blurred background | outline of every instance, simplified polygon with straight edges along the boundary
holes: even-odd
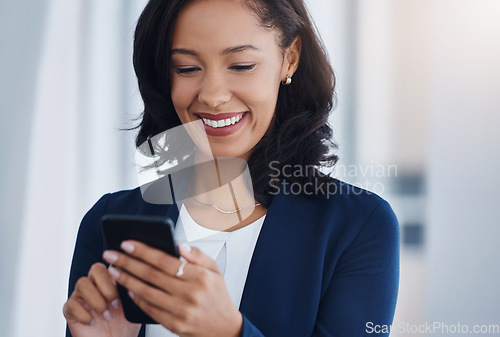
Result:
[[[470,331],[453,331],[453,326],[500,325],[500,216],[497,209],[499,202],[500,174],[500,0],[308,0],[309,8],[326,45],[337,76],[338,107],[331,116],[341,159],[334,174],[347,181],[374,191],[390,201],[400,221],[401,231],[400,290],[392,336],[479,335]],[[0,142],[4,147],[0,169],[0,335],[16,337],[35,336],[63,336],[65,327],[62,308],[66,298],[68,274],[78,225],[85,212],[106,192],[137,187],[134,164],[134,132],[119,130],[134,126],[142,107],[131,62],[134,25],[146,0],[0,0]],[[427,331],[421,327],[437,323],[450,328]],[[484,334],[499,335],[498,331],[481,328]]]

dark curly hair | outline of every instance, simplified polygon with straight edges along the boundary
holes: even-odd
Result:
[[[305,172],[299,177],[286,177],[290,182],[304,184],[316,179],[324,182],[331,181],[328,175],[319,174],[318,166],[333,167],[339,158],[333,153],[337,146],[331,140],[332,130],[328,123],[328,116],[335,103],[335,77],[324,47],[316,32],[307,10],[302,0],[246,0],[245,5],[257,15],[263,27],[277,30],[280,38],[279,44],[282,49],[289,47],[297,35],[301,40],[301,51],[300,62],[293,78],[293,84],[286,86],[280,86],[274,118],[267,133],[254,148],[248,162],[253,184],[255,199],[265,207],[269,207],[275,188],[283,178],[280,174],[271,177],[271,161],[276,162],[274,172],[285,165],[299,165]],[[155,135],[182,124],[172,104],[170,89],[170,53],[174,23],[179,12],[190,0],[150,0],[139,18],[135,32],[133,62],[139,85],[139,89],[144,103],[144,110],[136,141],[137,148]]]

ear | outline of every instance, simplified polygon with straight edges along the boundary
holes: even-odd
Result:
[[[285,49],[284,53],[284,57],[281,80],[284,80],[286,76],[292,77],[297,69],[299,64],[300,57],[301,51],[301,38],[297,35],[291,45]]]

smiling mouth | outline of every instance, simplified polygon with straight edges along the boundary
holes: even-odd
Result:
[[[214,120],[206,118],[199,116],[207,126],[209,126],[213,128],[221,128],[225,127],[230,126],[239,122],[247,112],[245,112],[235,116],[229,118],[217,120]]]

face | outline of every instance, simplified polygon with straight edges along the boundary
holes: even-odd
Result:
[[[214,157],[239,157],[247,160],[252,150],[268,130],[274,114],[280,83],[286,75],[292,76],[295,69],[294,58],[299,58],[293,52],[293,47],[283,51],[278,45],[277,31],[262,29],[256,15],[240,1],[230,0],[194,0],[185,6],[180,12],[175,23],[172,42],[171,97],[178,116],[183,124],[195,121],[202,120]]]

